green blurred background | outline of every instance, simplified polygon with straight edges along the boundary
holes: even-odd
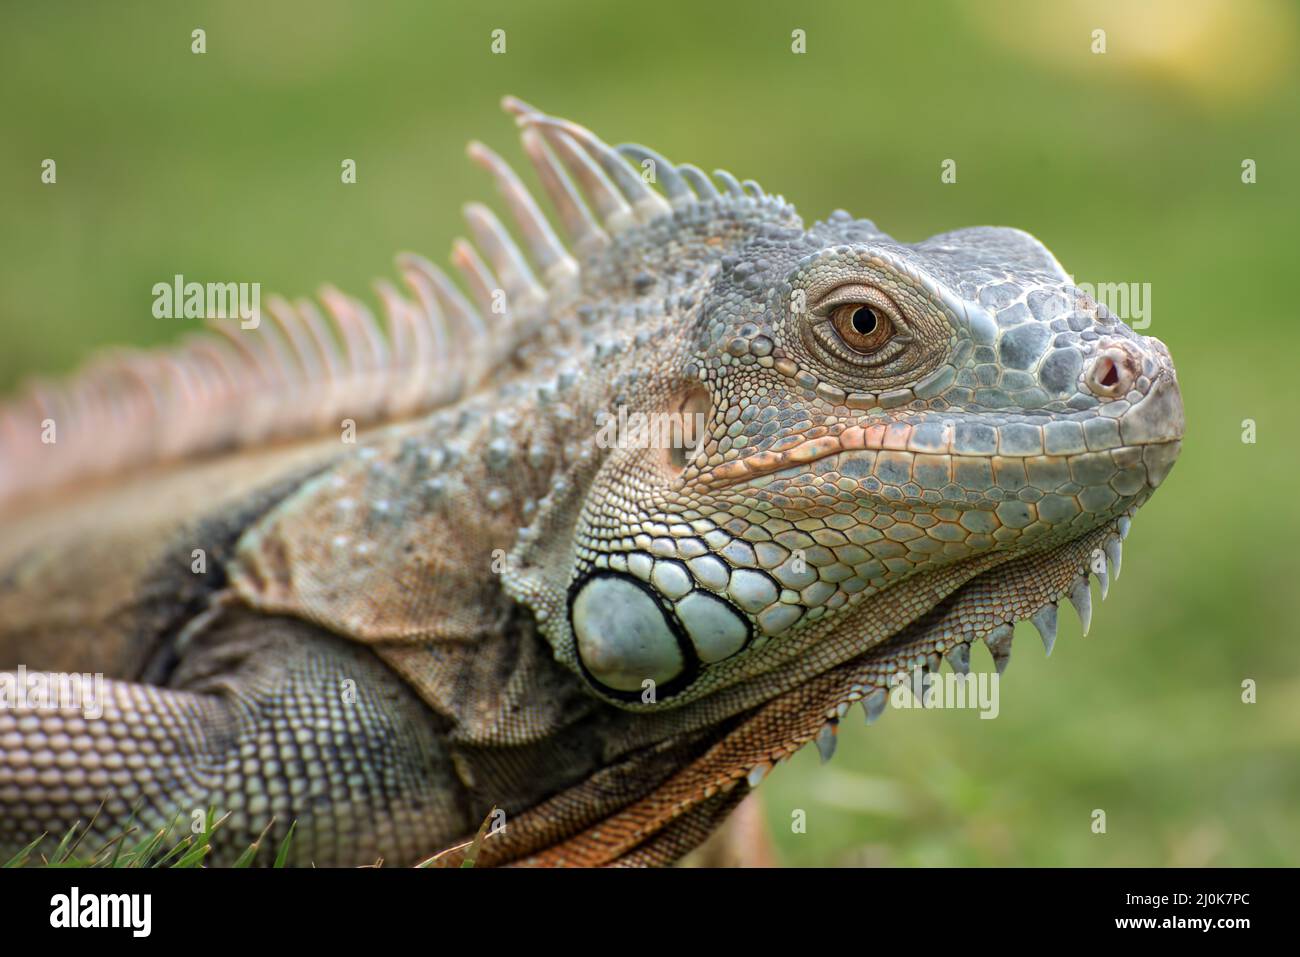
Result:
[[[1024,625],[994,722],[969,712],[889,712],[871,729],[846,720],[836,761],[822,768],[810,748],[774,772],[761,790],[781,859],[788,864],[1242,865],[1300,863],[1300,618],[1295,287],[1300,163],[1300,18],[1292,2],[787,4],[739,3],[312,3],[5,3],[0,12],[0,388],[12,388],[25,374],[68,371],[103,343],[165,343],[184,330],[150,314],[152,283],[172,277],[253,281],[296,296],[329,281],[359,292],[405,248],[441,257],[458,231],[459,204],[492,193],[485,176],[463,158],[463,143],[477,136],[517,160],[512,127],[496,105],[507,91],[590,126],[611,142],[641,140],[673,158],[754,178],[793,201],[809,222],[843,206],[907,241],[968,224],[1014,224],[1040,236],[1080,281],[1151,283],[1152,333],[1168,343],[1180,372],[1190,431],[1172,478],[1135,520],[1120,579],[1083,642],[1071,613],[1050,662]],[[357,185],[339,183],[343,158],[358,161]],[[57,160],[57,186],[40,184],[40,163]],[[940,184],[943,159],[958,161],[958,184]],[[191,30],[207,30],[207,54],[191,54]],[[506,54],[489,53],[491,30],[506,30]],[[1241,703],[1242,680],[1258,682],[1258,704]],[[1244,158],[1258,162],[1258,183],[1240,182]],[[791,30],[806,30],[807,53],[791,53]],[[1105,809],[1108,833],[1092,834],[1090,814]],[[1106,30],[1107,53],[1092,54],[1092,30]],[[791,833],[793,810],[807,812],[807,833]],[[1244,419],[1257,422],[1258,442],[1242,443]]]

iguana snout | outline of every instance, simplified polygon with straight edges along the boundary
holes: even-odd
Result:
[[[1121,439],[1126,447],[1142,449],[1142,463],[1150,490],[1158,487],[1170,471],[1180,450],[1185,428],[1185,416],[1177,377],[1167,349],[1159,339],[1142,337],[1137,344],[1126,342],[1100,349],[1084,373],[1084,386],[1099,397],[1115,399],[1125,405],[1116,419]]]

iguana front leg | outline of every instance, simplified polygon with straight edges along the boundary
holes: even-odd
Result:
[[[290,859],[295,864],[360,865],[383,859],[406,863],[472,827],[450,759],[438,736],[437,718],[367,650],[297,621],[245,615],[203,636],[187,649],[167,688],[106,680],[101,716],[36,708],[0,709],[0,861],[43,832],[49,835],[42,848],[47,854],[75,822],[96,821],[80,847],[87,852],[120,833],[132,816],[143,831],[160,829],[179,816],[180,835],[210,806],[227,819],[214,838],[213,863],[232,863],[275,818],[267,839],[276,846],[294,820],[297,824]]]

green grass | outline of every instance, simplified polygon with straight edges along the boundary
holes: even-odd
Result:
[[[153,830],[144,830],[130,822],[114,837],[93,848],[84,847],[84,841],[94,822],[84,827],[79,822],[68,831],[49,854],[40,853],[40,848],[49,838],[44,834],[0,865],[6,868],[33,866],[68,868],[191,868],[205,866],[212,851],[212,840],[229,817],[217,818],[215,809],[208,809],[201,832],[180,834],[182,817],[178,815],[164,827]],[[271,821],[258,840],[244,850],[231,866],[245,869],[258,863],[262,844],[275,821]],[[296,825],[295,821],[281,841],[272,863],[273,868],[285,868]]]

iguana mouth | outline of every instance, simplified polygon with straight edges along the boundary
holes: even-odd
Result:
[[[965,412],[927,413],[915,421],[864,420],[856,424],[822,427],[778,441],[770,448],[721,463],[697,474],[696,481],[703,485],[735,485],[812,464],[830,456],[848,452],[871,454],[871,470],[883,479],[892,474],[910,474],[918,464],[952,480],[960,474],[962,462],[1017,459],[1027,467],[1051,468],[1084,455],[1110,454],[1122,468],[1136,456],[1147,460],[1152,488],[1160,483],[1175,459],[1185,430],[1180,391],[1171,369],[1162,369],[1128,410],[1109,424],[1106,432],[1088,432],[1093,423],[1086,415],[1074,421],[1029,417],[1016,421],[988,424],[984,415]],[[1105,362],[1114,362],[1104,354],[1100,359]]]
[[[1151,434],[1132,427],[1124,430],[1137,440],[1111,446],[1098,444],[1053,451],[1051,439],[1010,449],[999,434],[991,440],[971,436],[963,448],[962,421],[953,419],[941,423],[928,422],[925,429],[908,422],[878,423],[850,426],[809,438],[795,437],[772,448],[718,465],[699,475],[697,481],[703,485],[739,485],[789,470],[801,469],[828,457],[845,453],[874,453],[874,459],[869,459],[879,478],[899,471],[909,475],[915,465],[927,465],[947,472],[950,478],[958,473],[961,463],[1016,459],[1029,468],[1067,464],[1081,455],[1109,454],[1120,463],[1135,456],[1171,466],[1181,446],[1182,424],[1164,434]],[[1152,487],[1157,486],[1167,473],[1167,467],[1149,469]]]
[[[959,462],[986,461],[994,456],[987,454],[965,454],[957,452],[931,451],[908,447],[907,440],[914,427],[904,422],[889,426],[849,427],[839,433],[802,441],[781,450],[770,450],[722,464],[701,475],[697,481],[706,485],[742,485],[753,480],[789,471],[791,475],[817,461],[847,452],[875,452],[888,455],[894,463],[910,462],[914,464],[946,458],[954,469]],[[1166,449],[1171,464],[1181,446],[1180,438],[1095,450],[1116,455],[1142,455],[1146,449]],[[1016,456],[1027,465],[1044,465],[1068,463],[1072,455],[1040,455],[1036,456]],[[1167,472],[1161,471],[1153,486],[1158,485]]]

